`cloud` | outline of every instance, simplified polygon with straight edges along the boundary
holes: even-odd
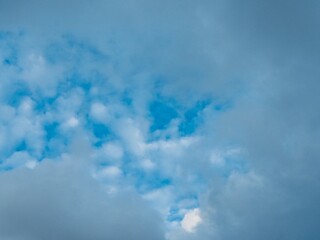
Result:
[[[193,232],[197,226],[197,225],[201,223],[202,220],[201,219],[199,209],[194,209],[189,211],[185,214],[185,215],[182,221],[181,220],[181,225],[184,230],[188,232]]]
[[[0,173],[0,188],[3,192],[0,202],[0,234],[10,239],[44,239],[49,232],[54,238],[68,239],[95,238],[128,239],[127,232],[142,238],[138,230],[141,222],[149,228],[141,232],[146,239],[161,239],[165,234],[169,240],[194,239],[210,239],[225,240],[238,238],[245,239],[319,239],[319,192],[318,188],[319,156],[319,80],[319,4],[316,0],[299,1],[221,0],[205,1],[99,1],[36,1],[17,1],[0,1],[0,48],[1,71],[0,92],[0,128],[1,166],[13,166],[18,168]],[[79,135],[85,135],[93,153],[89,154],[81,144],[76,146],[78,156],[85,155],[88,162],[87,169],[106,174],[101,179],[92,180],[86,175],[72,170],[77,158],[69,165],[55,162],[52,158],[62,158]],[[199,215],[193,212],[186,214],[185,209],[200,209],[201,223],[192,234],[181,229],[181,223],[189,230]],[[159,221],[155,213],[146,206],[140,194],[167,220]],[[102,194],[99,185],[104,188],[118,189]],[[191,199],[192,204],[187,207],[182,203]],[[19,167],[26,164],[31,169]],[[28,196],[24,202],[20,196]],[[164,221],[167,227],[161,230]],[[48,224],[47,218],[55,224]],[[42,163],[31,164],[36,160]]]
[[[146,237],[153,239],[163,239],[160,219],[152,209],[136,194],[125,191],[111,196],[104,191],[103,187],[93,180],[86,169],[76,163],[77,158],[56,162],[45,161],[32,170],[28,169],[21,169],[0,174],[1,181],[0,188],[2,195],[0,202],[0,210],[1,214],[0,221],[0,235],[2,239],[28,239],[32,240],[43,239],[86,239],[90,238],[97,239],[139,239]]]

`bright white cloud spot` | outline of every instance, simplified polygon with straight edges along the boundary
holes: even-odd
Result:
[[[196,228],[202,221],[202,219],[200,215],[200,211],[198,208],[190,210],[186,213],[182,221],[181,220],[181,225],[184,230],[188,232],[194,232]]]

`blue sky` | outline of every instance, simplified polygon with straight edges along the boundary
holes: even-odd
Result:
[[[102,239],[206,240],[257,239],[319,239],[320,233],[318,229],[320,192],[318,184],[319,156],[319,112],[317,108],[319,97],[319,18],[317,11],[320,6],[316,1],[237,1],[233,0],[197,1],[111,1],[95,0],[89,3],[85,1],[0,1],[0,238],[5,240]]]

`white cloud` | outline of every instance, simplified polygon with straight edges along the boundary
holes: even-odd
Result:
[[[28,152],[24,151],[17,151],[19,152],[14,152],[10,157],[5,160],[3,165],[6,166],[14,168],[25,166],[29,168],[29,166],[34,165],[31,163],[35,163],[37,162]]]
[[[146,146],[145,139],[143,133],[134,120],[130,118],[125,118],[117,121],[115,128],[121,139],[125,144],[125,146],[130,152],[136,156],[143,156],[146,152]]]
[[[146,193],[142,196],[145,200],[149,201],[152,206],[162,215],[163,219],[165,219],[166,218],[168,213],[169,213],[170,207],[174,199],[173,187],[167,186],[165,187],[164,187],[152,190]]]
[[[22,76],[29,84],[30,89],[35,92],[43,94],[44,96],[53,97],[56,93],[57,84],[61,79],[62,74],[62,70],[61,66],[58,67],[49,65],[41,54],[33,53],[28,53],[25,57],[22,62],[23,70]]]
[[[184,216],[183,220],[181,221],[181,225],[184,230],[188,232],[193,232],[195,231],[197,226],[202,222],[202,219],[200,214],[200,210],[197,208],[195,209],[189,210]]]
[[[154,162],[149,159],[145,159],[143,160],[142,160],[141,164],[142,168],[148,171],[155,169],[156,165]]]
[[[98,122],[105,123],[107,123],[109,119],[109,115],[107,107],[103,104],[99,102],[96,102],[92,104],[90,110],[90,114],[93,119]]]
[[[73,128],[79,125],[79,120],[75,117],[71,117],[71,119],[70,117],[66,123],[67,125]]]
[[[34,169],[38,164],[38,162],[34,160],[26,162],[25,166],[30,169]]]
[[[124,153],[122,148],[120,144],[113,142],[109,142],[105,144],[104,144],[102,148],[102,151],[105,156],[107,159],[108,161],[108,158],[114,159],[118,160],[122,158]]]
[[[107,167],[101,170],[100,174],[104,176],[111,177],[119,177],[122,173],[121,169],[119,167],[115,166],[109,166],[111,167]]]

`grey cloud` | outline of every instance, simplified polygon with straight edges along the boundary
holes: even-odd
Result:
[[[145,238],[150,239],[164,239],[160,219],[135,193],[125,192],[110,197],[100,185],[89,176],[87,170],[77,164],[66,161],[62,162],[46,162],[41,164],[33,170],[27,169],[21,169],[0,174],[0,189],[1,193],[0,208],[0,239],[25,239],[29,240],[52,239],[139,239]]]
[[[245,62],[243,72],[247,74],[246,93],[235,101],[234,108],[212,124],[209,117],[207,122],[216,138],[216,142],[236,142],[245,150],[251,171],[262,179],[261,185],[254,185],[254,179],[250,179],[250,173],[231,179],[221,188],[213,183],[208,205],[217,210],[211,215],[212,227],[216,229],[217,239],[233,239],[237,238],[254,239],[318,239],[320,234],[317,225],[319,221],[319,208],[318,204],[320,195],[317,177],[320,168],[319,161],[320,153],[317,146],[319,131],[318,121],[320,116],[317,107],[319,100],[319,60],[319,19],[316,12],[320,5],[314,1],[301,2],[297,1],[241,1],[243,2],[227,1],[219,6],[218,19],[224,24],[222,30],[235,51],[231,55]],[[247,185],[241,185],[241,180],[248,178]]]

